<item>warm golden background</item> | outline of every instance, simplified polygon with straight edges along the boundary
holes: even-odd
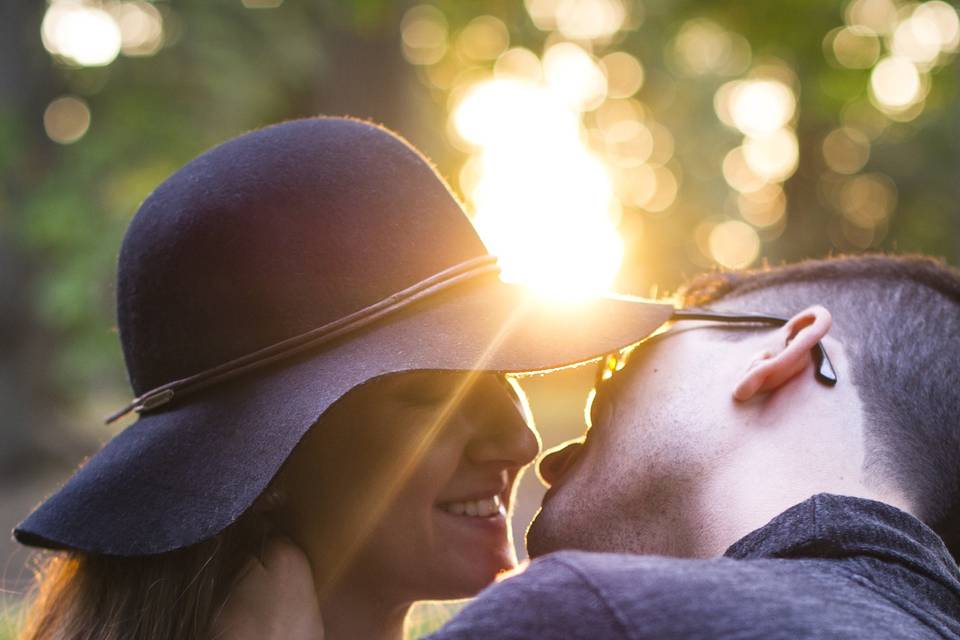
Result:
[[[956,7],[946,2],[782,0],[556,0],[441,2],[246,0],[54,0],[2,3],[0,16],[0,528],[6,531],[112,433],[99,419],[128,398],[113,316],[114,261],[126,222],[151,189],[184,162],[216,143],[268,122],[323,113],[368,117],[401,133],[430,156],[462,197],[488,247],[500,257],[506,277],[532,284],[553,296],[576,297],[607,289],[643,295],[669,292],[691,274],[717,267],[736,269],[835,253],[877,250],[919,251],[957,262],[960,247],[957,67],[960,27]],[[578,434],[590,372],[579,370],[527,383],[546,446]],[[0,535],[1,599],[13,610],[26,581],[25,557]],[[521,533],[540,497],[530,476],[524,482],[516,529]]]

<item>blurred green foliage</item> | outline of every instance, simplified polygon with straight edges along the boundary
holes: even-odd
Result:
[[[408,640],[414,640],[425,637],[438,630],[460,610],[468,602],[464,600],[456,601],[428,601],[417,603],[410,610],[405,621],[404,630],[404,637]]]
[[[251,128],[284,119],[326,112],[370,116],[405,133],[434,158],[445,175],[454,176],[465,155],[449,146],[445,135],[446,95],[417,81],[419,71],[402,61],[399,24],[408,3],[368,0],[347,3],[288,1],[276,9],[249,10],[237,0],[202,2],[155,1],[164,15],[168,42],[155,56],[119,58],[106,67],[76,68],[46,53],[39,40],[40,9],[23,14],[30,19],[19,25],[34,76],[17,108],[0,107],[0,169],[6,177],[0,195],[0,232],[11,238],[27,267],[30,312],[52,341],[50,377],[68,400],[102,387],[125,389],[122,361],[114,329],[112,280],[117,251],[127,220],[152,188],[179,166],[208,147]],[[718,169],[724,153],[738,143],[738,133],[719,124],[713,110],[713,95],[728,76],[677,77],[664,51],[686,20],[705,17],[749,40],[755,62],[775,58],[793,69],[799,82],[800,168],[785,186],[789,199],[789,223],[784,233],[764,243],[762,256],[773,263],[844,250],[830,236],[838,216],[818,196],[823,168],[818,146],[824,135],[840,124],[840,111],[852,100],[866,100],[869,70],[848,70],[829,63],[823,49],[823,36],[843,23],[844,2],[651,0],[628,5],[643,22],[619,35],[613,45],[638,57],[647,71],[647,81],[638,97],[675,136],[676,162],[684,169],[681,204],[662,215],[627,210],[620,225],[628,249],[618,288],[646,294],[651,284],[672,289],[685,277],[709,267],[693,247],[692,231],[702,219],[722,214],[731,194]],[[891,124],[875,143],[867,170],[887,173],[898,186],[898,206],[884,238],[870,248],[923,252],[954,259],[960,243],[956,209],[958,116],[955,63],[937,72],[923,114],[912,122]],[[513,45],[541,51],[546,35],[534,26],[521,2],[492,1],[464,3],[447,0],[436,3],[446,14],[452,38],[473,17],[492,14],[506,22]],[[81,95],[91,107],[92,123],[87,135],[72,145],[58,145],[43,135],[42,109],[51,99],[64,94]]]
[[[19,626],[20,618],[20,612],[19,608],[9,607],[0,608],[0,640],[15,640]]]
[[[399,24],[408,4],[374,0],[343,2],[287,0],[277,9],[249,10],[238,0],[183,1],[156,0],[165,18],[168,42],[155,56],[121,57],[106,67],[77,68],[46,53],[39,38],[44,3],[10,3],[20,7],[0,32],[22,43],[17,55],[0,62],[0,79],[7,78],[0,109],[0,250],[9,251],[19,263],[24,298],[16,302],[49,346],[41,366],[49,384],[36,401],[68,404],[102,388],[127,393],[121,355],[114,326],[113,278],[118,248],[127,223],[141,201],[171,172],[208,147],[255,127],[290,118],[325,113],[367,116],[400,131],[430,155],[447,177],[455,176],[466,155],[451,146],[446,136],[447,92],[431,89],[401,55]],[[718,122],[712,102],[717,88],[733,77],[680,77],[672,71],[665,50],[687,20],[705,17],[749,40],[754,62],[775,58],[791,68],[798,79],[800,167],[784,186],[789,196],[789,221],[783,234],[764,243],[762,257],[772,263],[825,255],[840,250],[829,232],[839,216],[820,196],[824,168],[819,146],[827,132],[838,126],[845,105],[866,99],[870,71],[845,69],[831,64],[823,52],[823,36],[843,23],[845,1],[769,0],[650,0],[627,3],[643,19],[637,28],[622,32],[611,45],[638,57],[648,74],[638,97],[674,135],[677,162],[683,169],[682,204],[660,214],[626,210],[619,229],[628,243],[619,289],[645,294],[653,283],[671,290],[685,277],[709,267],[695,248],[692,231],[703,219],[724,214],[731,191],[718,170],[725,152],[739,143],[740,135]],[[912,122],[890,124],[874,143],[866,171],[885,173],[897,184],[898,203],[884,238],[871,249],[923,252],[956,261],[960,243],[958,160],[960,113],[955,62],[935,72],[924,112]],[[437,1],[448,21],[452,39],[476,15],[494,14],[508,26],[511,44],[540,52],[547,38],[531,21],[521,1],[494,0],[467,2]],[[93,121],[85,137],[70,145],[55,144],[44,134],[43,110],[51,100],[66,93],[85,99]],[[13,637],[12,613],[0,611],[0,640]],[[428,615],[417,622],[418,634],[437,622]]]
[[[40,45],[40,12],[33,12],[31,22],[19,25],[32,47],[24,53],[46,70],[46,81],[34,87],[36,97],[19,101],[23,110],[0,114],[0,168],[8,178],[0,195],[0,226],[29,263],[29,303],[32,315],[56,342],[51,370],[55,387],[74,400],[93,388],[124,387],[122,361],[115,330],[112,284],[118,248],[127,223],[139,204],[159,182],[192,157],[218,142],[265,123],[320,113],[327,67],[332,63],[325,45],[331,32],[377,33],[391,12],[388,2],[371,0],[344,5],[291,3],[277,11],[251,11],[236,2],[157,3],[166,16],[167,46],[154,57],[121,57],[106,67],[76,67],[48,55]],[[93,117],[90,129],[79,142],[60,146],[43,135],[42,105],[61,94],[81,95],[88,103]]]

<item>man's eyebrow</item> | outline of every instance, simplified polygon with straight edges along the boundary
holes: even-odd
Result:
[[[707,320],[701,321],[705,324],[679,324],[680,321],[673,320],[666,323],[664,328],[647,337],[637,344],[635,348],[640,346],[647,345],[658,342],[666,337],[693,330],[713,329],[724,330],[734,330],[738,329],[747,331],[755,329],[755,325],[746,324],[740,325],[725,324],[721,322],[711,322]]]
[[[668,326],[658,330],[630,347],[626,355],[628,362],[634,353],[642,349],[649,348],[650,345],[655,344],[665,338],[678,332],[686,330],[682,327],[678,329],[674,326]]]
[[[647,350],[653,345],[665,338],[697,327],[693,326],[684,327],[684,326],[677,327],[675,323],[667,323],[664,328],[660,329],[633,345],[622,351],[625,362],[622,368],[616,371],[614,375],[620,374],[626,367],[630,366],[630,362],[633,361],[637,353],[643,350]],[[603,366],[603,361],[597,366]]]

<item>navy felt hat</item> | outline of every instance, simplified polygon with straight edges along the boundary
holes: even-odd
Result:
[[[113,439],[14,530],[17,541],[29,545],[115,555],[146,555],[178,549],[216,535],[239,517],[261,493],[305,433],[331,405],[351,389],[380,375],[411,370],[485,370],[511,372],[544,370],[588,360],[636,342],[669,318],[671,306],[607,298],[576,305],[548,305],[498,278],[496,265],[453,195],[428,162],[402,139],[377,126],[344,118],[315,118],[286,122],[242,135],[199,156],[162,183],[144,202],[128,227],[119,255],[117,293],[119,334],[135,399],[121,414],[135,410],[140,417]]]

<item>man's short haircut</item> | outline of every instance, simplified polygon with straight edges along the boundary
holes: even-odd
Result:
[[[835,318],[831,334],[843,342],[851,360],[852,376],[864,406],[867,436],[865,470],[869,479],[902,492],[913,503],[919,517],[943,537],[955,559],[960,558],[960,271],[927,257],[870,255],[801,262],[781,267],[750,272],[705,274],[695,279],[678,295],[684,307],[716,307],[789,316],[813,304],[823,304]]]

